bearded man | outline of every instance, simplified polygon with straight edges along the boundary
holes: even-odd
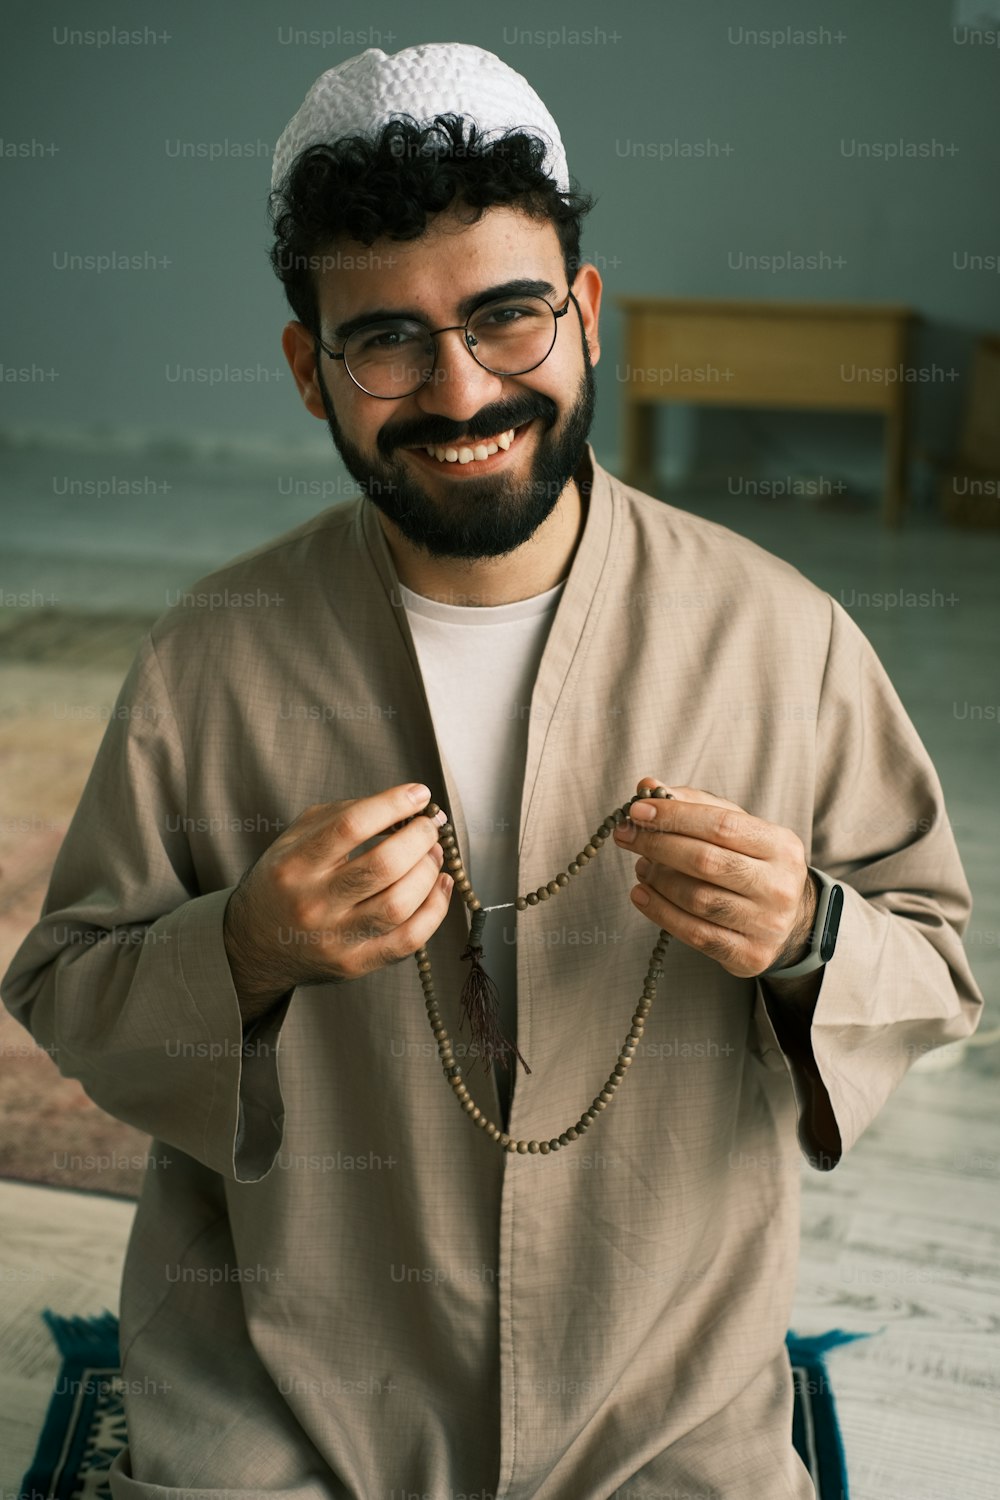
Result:
[[[274,166],[274,264],[294,311],[282,343],[306,410],[323,421],[362,493],[211,574],[143,640],[57,862],[44,911],[6,976],[4,1001],[101,1106],[155,1138],[124,1271],[121,1344],[129,1442],[111,1472],[115,1500],[163,1500],[164,1495],[360,1500],[407,1495],[599,1500],[694,1494],[736,1500],[808,1500],[814,1487],[791,1442],[793,1392],[784,1341],[795,1280],[800,1160],[827,1171],[851,1148],[920,1053],[972,1033],[982,1003],[961,945],[971,901],[934,768],[873,650],[839,605],[787,564],[733,533],[620,484],[590,447],[602,278],[579,254],[585,197],[571,186],[556,124],[528,85],[489,52],[450,44],[362,54],[321,77],[279,143]],[[497,983],[496,1051],[462,1036],[470,965]],[[474,945],[469,913],[497,907]]]

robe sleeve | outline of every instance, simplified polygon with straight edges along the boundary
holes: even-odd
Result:
[[[233,887],[200,892],[187,836],[186,771],[182,740],[152,640],[146,636],[125,679],[84,791],[57,857],[39,921],[19,947],[0,987],[3,1001],[67,1077],[76,1078],[100,1108],[236,1181],[256,1181],[271,1170],[283,1132],[283,1109],[277,1070],[277,1045],[292,992],[245,1033],[223,939],[223,917]]]
[[[759,1057],[768,1069],[789,1069],[797,1102],[799,1144],[807,1160],[820,1171],[833,1168],[873,1120],[915,1060],[928,1051],[973,1034],[982,1016],[983,997],[974,980],[962,940],[972,908],[971,896],[933,764],[871,644],[838,603],[828,596],[832,613],[830,643],[817,709],[813,829],[796,829],[805,844],[808,863],[840,881],[845,893],[836,952],[824,968],[811,1020],[797,1021],[793,1007],[779,1006],[757,979],[754,1012]]]

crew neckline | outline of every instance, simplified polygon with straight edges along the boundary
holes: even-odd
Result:
[[[525,599],[494,606],[480,606],[453,604],[429,598],[399,584],[403,604],[407,610],[429,619],[465,626],[495,626],[541,615],[554,609],[567,581],[564,579],[547,591]]]

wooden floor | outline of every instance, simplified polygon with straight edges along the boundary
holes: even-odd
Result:
[[[964,1049],[959,1066],[936,1072],[910,1072],[881,1115],[837,1169],[822,1175],[803,1164],[802,1260],[792,1324],[798,1333],[818,1333],[834,1327],[875,1336],[836,1350],[827,1357],[847,1454],[852,1500],[996,1500],[1000,1487],[1000,1131],[996,1047]],[[0,1181],[0,1496],[10,1496],[30,1460],[60,1362],[40,1313],[46,1305],[61,1313],[117,1311],[121,1264],[133,1210],[130,1202]]]

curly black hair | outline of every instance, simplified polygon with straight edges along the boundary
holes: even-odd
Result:
[[[511,204],[533,219],[550,221],[556,229],[571,284],[579,267],[581,222],[595,200],[574,189],[562,193],[543,167],[547,144],[537,136],[516,128],[488,141],[473,121],[448,113],[423,126],[406,114],[392,117],[373,138],[357,135],[306,148],[295,160],[283,182],[270,195],[267,208],[276,239],[268,257],[298,321],[318,333],[318,300],[313,271],[319,268],[340,238],[370,246],[378,239],[412,240],[425,233],[428,218],[454,205],[469,209],[469,223],[477,222],[487,207]]]

